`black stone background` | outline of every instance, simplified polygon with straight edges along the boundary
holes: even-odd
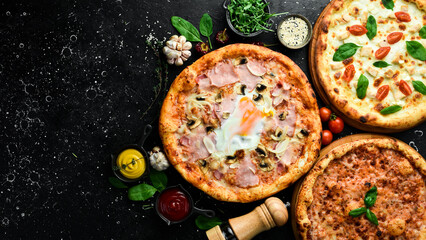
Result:
[[[132,202],[127,199],[126,191],[112,188],[106,179],[111,175],[109,154],[124,144],[135,142],[141,135],[145,124],[153,123],[156,128],[161,101],[156,102],[153,108],[145,118],[141,119],[142,114],[154,97],[154,88],[158,83],[154,71],[156,59],[144,42],[148,36],[163,40],[176,33],[170,22],[170,16],[178,15],[197,25],[203,13],[208,12],[214,21],[214,33],[225,28],[225,11],[221,8],[222,1],[126,0],[113,0],[47,1],[2,0],[0,4],[0,174],[0,239],[200,239],[205,233],[197,229],[194,222],[195,214],[184,223],[168,227],[156,214],[153,209],[143,210],[142,205],[154,203],[152,199],[144,202]],[[184,181],[173,168],[166,170],[170,185],[181,184],[190,191],[198,207],[213,209],[222,220],[242,215],[250,211],[262,201],[247,204],[227,203],[214,200]],[[304,0],[282,1],[273,0],[270,5],[273,12],[303,13],[313,24],[328,1]],[[408,143],[426,157],[424,130],[426,125],[422,124],[414,129],[391,135]],[[301,50],[291,50],[276,45],[273,49],[287,55],[299,65],[309,77],[306,47]],[[293,239],[292,228],[288,225],[261,234],[255,239]],[[263,41],[267,43],[278,43],[275,33],[266,33],[254,39],[245,39],[232,35],[232,42]],[[158,134],[154,132],[144,146],[148,149],[160,144]],[[276,195],[286,203],[290,201],[292,191],[292,187]],[[184,67],[171,67],[169,76],[172,81]],[[339,138],[360,131],[347,126]],[[195,51],[185,66],[197,59]]]

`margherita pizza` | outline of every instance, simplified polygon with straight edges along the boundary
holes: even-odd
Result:
[[[305,75],[298,66],[287,57],[264,47],[246,44],[235,44],[221,48],[202,57],[182,72],[173,83],[162,107],[159,126],[164,148],[169,160],[185,179],[218,200],[237,202],[249,202],[269,196],[287,187],[310,169],[314,162],[320,149],[321,127],[315,95]]]
[[[407,145],[394,139],[388,138],[375,138],[358,140],[341,145],[335,148],[319,160],[305,178],[299,189],[295,210],[296,231],[302,240],[328,239],[426,239],[426,162],[417,152]]]
[[[423,122],[426,118],[426,49],[426,0],[413,0],[409,1],[399,0],[333,0],[325,11],[319,26],[314,55],[315,73],[327,97],[334,106],[348,117],[360,123],[387,129],[404,130]]]

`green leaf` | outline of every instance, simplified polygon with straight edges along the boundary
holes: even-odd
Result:
[[[223,223],[222,222],[218,217],[209,218],[203,215],[199,215],[196,219],[195,222],[197,227],[202,230],[207,230],[212,228]]]
[[[367,219],[375,225],[378,226],[378,221],[376,216],[372,211],[371,213],[370,209],[367,209],[366,214]]]
[[[369,83],[369,81],[362,73],[358,80],[356,92],[357,92],[357,97],[360,99],[364,99],[366,95],[367,90]]]
[[[150,198],[154,195],[157,190],[157,189],[152,186],[148,184],[143,183],[138,185],[137,185],[130,188],[128,192],[128,198],[133,201],[143,201]]]
[[[415,90],[423,94],[424,95],[426,95],[426,87],[424,83],[420,81],[413,81],[412,83]]]
[[[384,68],[392,65],[387,63],[388,62],[382,61],[377,61],[373,63],[373,67],[374,66],[378,68]]]
[[[211,17],[206,13],[204,13],[200,21],[199,26],[200,32],[203,36],[208,37],[213,33],[213,25]]]
[[[122,189],[129,188],[126,185],[117,178],[115,177],[109,177],[108,180],[112,186],[116,188]]]
[[[360,207],[362,208],[358,208],[350,211],[349,214],[350,216],[354,217],[358,217],[365,213],[366,213],[367,209],[364,207]]]
[[[368,18],[367,22],[366,27],[368,31],[366,34],[367,36],[370,40],[374,38],[376,36],[377,32],[377,27],[376,18],[375,20],[374,16],[370,15]]]
[[[341,45],[334,54],[333,57],[333,61],[342,61],[354,55],[359,47],[360,48],[362,47],[352,43],[346,43],[342,45]]]
[[[199,31],[189,22],[182,18],[177,16],[172,16],[171,19],[172,24],[181,35],[185,36],[188,41],[202,42]]]
[[[158,171],[153,169],[150,173],[150,179],[154,187],[159,191],[161,191],[165,189],[167,185],[167,181],[168,181],[166,174],[163,172]]]
[[[426,25],[424,26],[420,29],[419,34],[422,39],[426,39]]]
[[[374,186],[365,194],[364,203],[368,208],[373,206],[376,201],[377,197],[377,188],[378,187]]]
[[[381,110],[380,112],[382,115],[386,115],[394,113],[399,111],[403,108],[401,106],[397,105],[393,105],[388,107],[387,107]]]
[[[406,47],[409,54],[414,58],[422,61],[426,61],[426,50],[424,46],[420,43],[416,41],[407,41],[406,43]]]
[[[385,8],[393,10],[394,6],[394,4],[393,0],[382,0],[382,2]]]

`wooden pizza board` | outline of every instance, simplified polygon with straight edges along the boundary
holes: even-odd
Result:
[[[406,146],[407,147],[412,148],[408,145],[400,140],[387,136],[383,135],[368,133],[363,133],[361,134],[356,134],[347,136],[337,140],[333,142],[329,145],[321,149],[320,153],[317,159],[317,162],[332,150],[344,144],[352,142],[363,139],[384,139],[382,138],[393,139],[397,141],[397,142]],[[296,225],[295,208],[298,198],[301,186],[303,182],[305,177],[299,179],[295,186],[292,196],[290,214],[291,212],[291,222],[294,234],[297,240],[301,240],[298,234]],[[305,176],[309,174],[308,172]]]
[[[315,54],[315,47],[318,39],[318,35],[320,31],[320,26],[323,19],[324,15],[328,10],[332,6],[336,0],[332,0],[324,9],[319,16],[314,26],[312,35],[312,39],[309,46],[309,51],[308,60],[309,70],[312,77],[312,81],[317,94],[326,105],[330,106],[331,110],[344,120],[344,122],[351,126],[361,130],[369,132],[384,133],[390,133],[401,132],[409,129],[413,127],[399,129],[385,128],[361,123],[361,122],[348,117],[342,112],[337,109],[331,102],[322,86],[318,76],[316,73],[315,68],[314,58]]]

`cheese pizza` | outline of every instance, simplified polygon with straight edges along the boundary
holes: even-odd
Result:
[[[359,140],[338,146],[322,157],[318,161],[301,184],[295,208],[296,231],[299,239],[307,240],[320,239],[426,239],[426,162],[415,150],[403,143],[391,138],[373,138]]]
[[[314,56],[315,72],[320,84],[331,104],[348,117],[362,124],[376,127],[401,131],[412,127],[426,120],[426,49],[426,0],[420,0],[333,0],[326,9],[319,24]]]
[[[249,202],[269,196],[287,187],[310,169],[320,150],[321,127],[315,95],[305,75],[297,65],[285,56],[267,48],[248,44],[232,44],[207,54],[185,69],[174,81],[163,104],[159,125],[160,134],[168,159],[186,180],[213,197],[219,200],[235,202]]]

